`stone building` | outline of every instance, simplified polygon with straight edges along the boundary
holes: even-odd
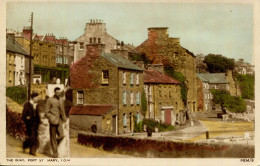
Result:
[[[133,132],[135,116],[138,122],[140,118],[141,93],[143,89],[143,70],[125,58],[120,55],[105,53],[105,46],[102,44],[96,43],[86,45],[86,55],[78,61],[71,67],[70,74],[70,84],[73,91],[73,102],[74,106],[70,114],[71,126],[76,125],[78,118],[76,117],[80,114],[86,116],[85,120],[89,119],[94,114],[97,121],[98,128],[100,132],[104,133],[123,134],[121,133]],[[94,105],[92,113],[90,115],[90,108]],[[92,126],[85,126],[85,128],[89,128]]]
[[[26,63],[29,57],[29,55],[26,51],[19,43],[15,41],[15,35],[13,34],[7,34],[6,39],[6,85],[7,87],[21,85],[26,85],[28,82],[28,77],[26,80],[26,76],[28,73],[28,63]]]
[[[147,118],[151,118],[166,124],[174,125],[176,121],[176,119],[179,123],[182,115],[183,117],[182,111],[184,110],[184,106],[183,102],[181,98],[180,89],[180,83],[167,75],[155,70],[145,70],[144,73],[144,87],[148,104],[148,109],[145,117]]]
[[[85,46],[88,44],[97,43],[101,44],[105,44],[105,50],[103,50],[107,53],[110,53],[110,50],[115,49],[121,44],[113,37],[107,33],[106,25],[107,24],[103,23],[103,20],[95,19],[91,19],[90,22],[86,23],[85,32],[85,33],[75,40],[77,42],[75,46],[75,55],[74,62],[75,62],[85,56],[87,51]]]
[[[202,93],[203,91],[203,98],[198,98],[199,101],[203,100],[204,106],[204,111],[208,112],[212,111],[212,102],[213,96],[210,92],[210,89],[213,89],[224,90],[230,93],[230,95],[235,96],[241,96],[241,92],[239,88],[239,87],[235,81],[232,76],[232,71],[228,71],[227,73],[198,73],[198,77],[200,80],[203,86]],[[199,81],[198,84],[200,83]]]
[[[187,97],[187,104],[189,109],[193,112],[197,111],[197,95],[196,72],[195,57],[193,53],[181,46],[179,38],[175,38],[169,37],[168,32],[168,27],[155,27],[153,28],[148,28],[148,39],[144,41],[141,45],[137,46],[136,50],[140,53],[145,55],[151,60],[153,64],[158,64],[162,63],[164,65],[169,65],[174,66],[174,70],[182,73],[186,77],[187,81],[188,92]]]

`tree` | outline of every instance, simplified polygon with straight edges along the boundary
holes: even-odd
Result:
[[[227,91],[223,90],[218,90],[212,89],[211,92],[213,95],[213,102],[220,105],[223,111],[225,106],[229,111],[234,112],[244,112],[246,110],[246,106],[244,100],[242,98],[238,97],[231,96]]]
[[[230,59],[223,56],[222,55],[208,54],[205,58],[205,63],[207,64],[208,70],[211,73],[224,73],[222,72],[226,73],[228,69],[229,70],[233,70],[235,66],[234,61],[234,59]]]
[[[247,99],[254,99],[254,82],[255,80],[253,75],[248,75],[236,74],[235,77],[238,82],[239,86],[241,90],[242,98]]]

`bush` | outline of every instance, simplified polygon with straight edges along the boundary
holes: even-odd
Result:
[[[253,75],[246,75],[236,74],[236,76],[235,76],[241,90],[242,98],[247,99],[254,99],[254,82],[255,80]]]
[[[227,91],[222,90],[218,90],[212,89],[211,92],[213,95],[213,102],[217,104],[220,104],[222,108],[224,107],[228,108],[229,111],[234,112],[244,112],[246,110],[246,106],[244,100],[242,98],[238,97],[231,96]]]
[[[21,114],[16,112],[11,111],[9,108],[6,108],[6,132],[18,139],[23,140],[25,140],[26,132],[26,128],[24,123],[22,119],[21,118]]]
[[[142,132],[145,124],[148,127],[146,128],[150,128],[154,133],[156,127],[157,129],[158,127],[158,131],[170,131],[174,129],[174,126],[165,124],[166,123],[160,123],[156,121],[153,119],[145,119],[142,121],[137,124],[136,124],[135,128],[135,132]]]
[[[13,100],[19,104],[23,104],[27,99],[27,91],[26,87],[19,86],[16,86],[12,87],[7,87],[6,90],[6,96],[10,97]]]

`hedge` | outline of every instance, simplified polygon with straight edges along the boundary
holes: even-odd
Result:
[[[25,140],[26,132],[26,128],[24,123],[22,119],[21,118],[22,115],[20,113],[14,112],[8,108],[6,108],[6,132],[12,136],[23,141]]]
[[[13,100],[19,104],[23,104],[27,99],[27,88],[25,87],[19,86],[16,86],[12,87],[7,87],[6,90],[6,96],[10,97]]]
[[[190,157],[203,158],[207,157],[236,158],[254,158],[255,153],[254,150],[254,146],[245,145],[225,144],[217,144],[199,143],[177,142],[170,141],[166,140],[165,141],[150,139],[144,139],[124,137],[114,136],[91,135],[83,134],[78,134],[78,143],[88,146],[96,148],[101,148],[106,151],[111,151],[134,156],[139,157],[149,157],[172,158],[179,158]]]

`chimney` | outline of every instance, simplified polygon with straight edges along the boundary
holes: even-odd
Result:
[[[117,40],[117,45],[115,49],[110,50],[112,54],[119,55],[127,59],[129,59],[128,56],[128,50],[124,49],[124,43],[122,40],[121,43],[118,41]]]
[[[28,27],[24,27],[23,29],[23,33],[27,33],[25,34],[31,33],[31,27],[30,26]]]
[[[164,74],[164,69],[163,64],[148,64],[147,67],[148,70],[155,70],[161,73],[162,74]]]
[[[6,37],[11,39],[12,43],[15,44],[15,34],[13,33],[8,33],[7,32]]]
[[[86,47],[86,56],[87,56],[91,58],[96,58],[100,56],[104,51],[105,49],[105,45],[100,43],[94,43],[90,44],[87,44]]]
[[[144,64],[144,62],[142,61],[133,61],[133,63],[142,69],[145,69]]]
[[[159,39],[164,40],[168,39],[168,27],[150,27],[152,28],[148,28],[148,40],[152,40],[156,39],[157,40]]]

